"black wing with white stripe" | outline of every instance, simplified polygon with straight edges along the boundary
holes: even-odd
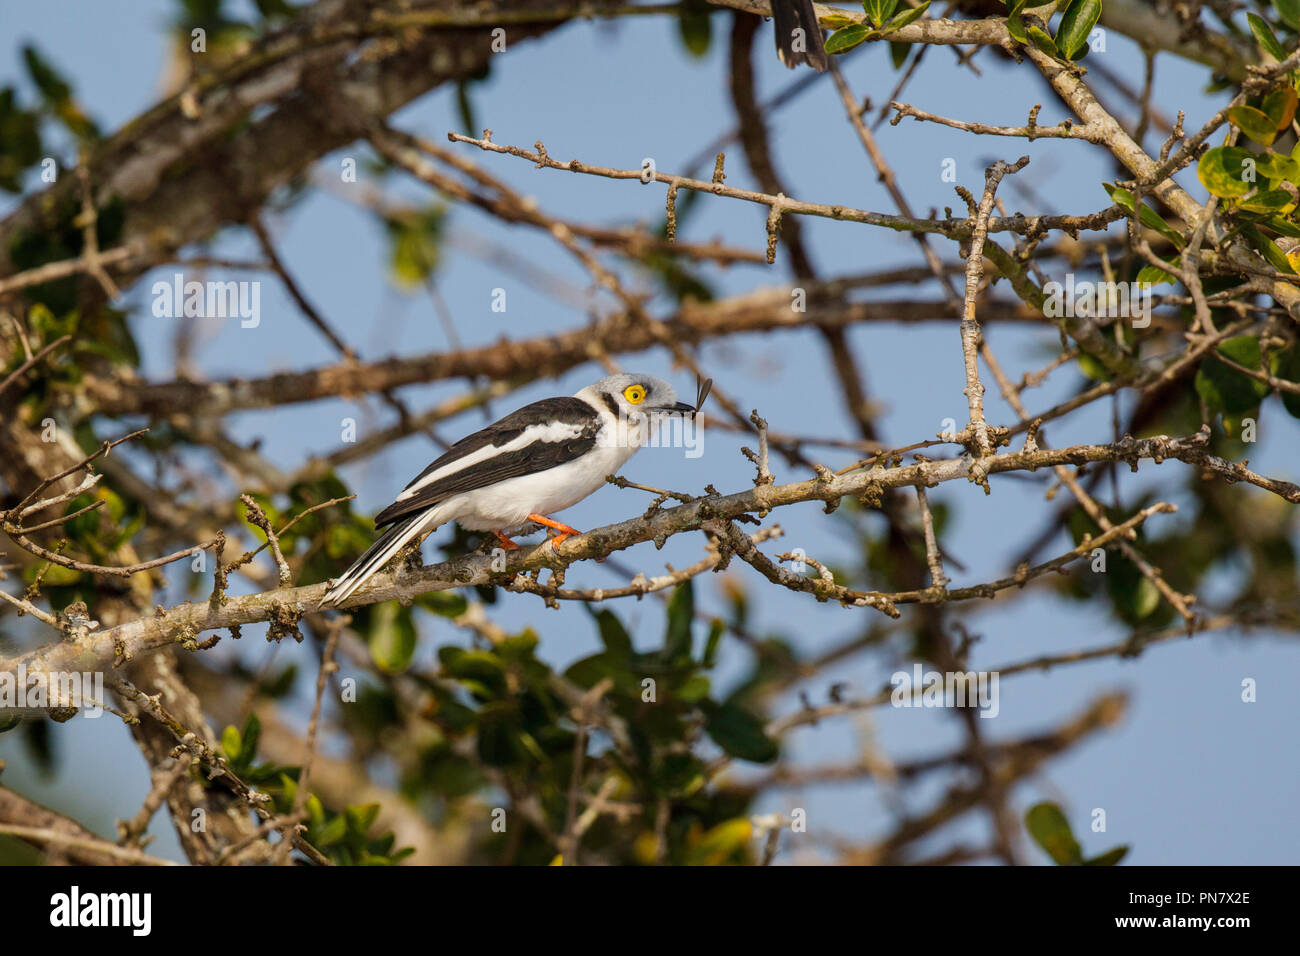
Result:
[[[578,398],[567,397],[545,399],[525,406],[459,441],[407,485],[403,495],[418,487],[409,497],[402,497],[375,516],[376,527],[382,527],[437,504],[453,495],[485,487],[507,479],[544,471],[576,459],[594,447],[601,422],[599,415],[590,405]],[[479,456],[480,460],[440,477],[436,473],[465,458],[489,448],[500,449],[513,444],[513,448]],[[556,435],[555,426],[572,426],[564,436]],[[531,430],[537,435],[535,440],[518,443]]]

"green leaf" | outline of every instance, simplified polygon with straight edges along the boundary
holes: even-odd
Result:
[[[417,634],[410,608],[404,608],[394,602],[384,602],[373,609],[373,621],[369,643],[372,660],[381,671],[391,674],[401,673],[409,667],[414,655],[417,641]]]
[[[247,719],[241,735],[239,762],[242,766],[250,765],[255,757],[260,740],[261,728],[259,719],[255,713],[250,713]]]
[[[57,565],[51,565],[45,570],[42,577],[42,582],[45,587],[59,587],[72,585],[81,580],[81,573],[72,569]],[[23,570],[24,580],[28,583],[33,583],[39,570],[38,564],[33,563]]]
[[[712,740],[729,755],[738,759],[760,763],[770,762],[777,757],[779,750],[777,743],[765,733],[763,721],[736,703],[727,702],[707,708],[706,731]]]
[[[1240,208],[1249,211],[1266,215],[1287,210],[1288,207],[1294,207],[1296,200],[1288,191],[1278,189],[1261,192],[1241,201]]]
[[[619,692],[630,696],[639,695],[641,688],[640,682],[642,674],[631,669],[633,658],[620,657],[608,652],[603,652],[579,660],[570,665],[564,675],[577,686],[588,689],[594,686],[605,678],[610,678]]]
[[[239,730],[232,725],[228,725],[222,732],[221,741],[221,749],[229,761],[234,762],[238,760],[241,748],[241,736]]]
[[[694,755],[686,753],[666,753],[655,769],[654,784],[656,790],[665,796],[688,797],[705,786],[707,781],[704,764]]]
[[[466,796],[486,785],[485,778],[472,761],[462,755],[448,754],[432,761],[422,769],[430,789],[442,796],[453,798]]]
[[[458,617],[468,609],[468,601],[463,595],[450,590],[439,590],[425,593],[416,598],[415,604],[440,616],[453,619]]]
[[[502,659],[522,663],[527,663],[535,660],[535,650],[540,642],[538,635],[530,628],[525,628],[522,632],[507,637],[496,646],[496,650]]]
[[[325,819],[325,809],[319,798],[314,794],[309,794],[305,802],[309,823],[315,825],[319,825],[323,823]],[[295,794],[296,792],[296,782],[295,784]]]
[[[1081,350],[1077,361],[1080,371],[1091,380],[1099,382],[1109,382],[1114,376],[1099,359],[1085,351]]]
[[[1181,234],[1169,224],[1153,209],[1143,203],[1140,209],[1136,209],[1133,193],[1110,183],[1102,183],[1103,187],[1114,202],[1131,213],[1137,211],[1140,222],[1163,236],[1180,249],[1185,245],[1186,241]]]
[[[39,125],[40,121],[38,113],[19,108],[15,101],[15,92],[12,86],[0,87],[0,187],[10,192],[20,192],[22,185],[19,178],[22,171],[37,162],[43,155]]]
[[[73,541],[89,543],[95,541],[100,525],[100,516],[98,512],[103,508],[80,515],[76,518],[64,522],[63,527],[65,534]],[[70,515],[79,510],[93,504],[97,496],[89,494],[81,494],[69,502],[64,510],[64,515]]]
[[[694,614],[694,599],[692,582],[688,579],[676,588],[669,602],[667,613],[668,620],[663,653],[663,657],[670,661],[690,655],[692,643],[692,629]]]
[[[274,699],[282,698],[292,690],[298,673],[298,665],[290,664],[278,672],[268,676],[259,682],[257,692],[261,695]]]
[[[1300,0],[1272,0],[1273,6],[1283,21],[1293,29],[1300,30]]]
[[[902,28],[923,16],[930,5],[931,0],[925,0],[925,2],[914,8],[907,9],[895,15],[884,25],[883,32],[887,34]]]
[[[510,725],[502,720],[497,719],[483,723],[479,730],[477,744],[479,758],[489,766],[502,767],[517,763],[524,759],[525,755]]]
[[[683,682],[675,691],[677,697],[689,703],[699,703],[709,696],[711,688],[711,682],[706,674],[696,673]]]
[[[1121,845],[1096,857],[1089,859],[1083,861],[1082,865],[1089,866],[1113,866],[1119,863],[1127,854],[1129,850],[1129,845]]]
[[[1285,59],[1285,53],[1270,26],[1261,18],[1253,13],[1248,13],[1247,17],[1252,32],[1261,48],[1276,60],[1280,61]]]
[[[1025,27],[1025,32],[1030,42],[1044,53],[1055,58],[1059,58],[1060,54],[1050,34],[1036,24],[1028,23]]]
[[[699,58],[707,55],[711,39],[711,15],[708,7],[693,3],[687,3],[682,6],[678,23],[680,36],[684,46],[691,55]]]
[[[345,807],[345,813],[348,820],[349,828],[364,836],[376,820],[381,808],[377,802],[363,805]]]
[[[753,826],[750,820],[744,817],[738,817],[718,824],[703,834],[690,849],[686,861],[688,865],[718,866],[741,858],[753,837]]]
[[[632,639],[619,619],[612,611],[605,609],[591,613],[596,621],[601,639],[605,647],[611,654],[625,659],[631,656],[633,652],[633,646]]]
[[[314,844],[319,847],[327,847],[339,843],[347,835],[347,818],[342,814],[338,814],[332,819],[315,835]]]
[[[1006,22],[1006,27],[1010,35],[1018,42],[1022,44],[1028,44],[1029,40],[1025,30],[1025,24],[1019,12],[1025,7],[1027,0],[1014,0],[1009,4]]]
[[[1272,376],[1290,382],[1300,384],[1300,341],[1285,350],[1273,353],[1270,363]],[[1293,417],[1300,418],[1300,394],[1279,390],[1280,397],[1285,408]]]
[[[491,651],[474,649],[470,650],[452,646],[446,646],[439,649],[438,654],[440,662],[447,673],[460,680],[470,679],[486,682],[504,682],[505,666],[499,657]]]
[[[75,135],[82,138],[98,139],[99,133],[97,127],[82,111],[73,99],[71,87],[58,71],[31,45],[25,45],[22,51],[24,64],[33,83],[39,90],[48,111],[58,119]]]
[[[1207,355],[1201,362],[1195,377],[1195,390],[1213,411],[1234,415],[1253,409],[1269,391],[1267,384],[1247,376],[1215,359],[1213,355]],[[1217,353],[1248,369],[1255,370],[1260,368],[1261,354],[1259,339],[1247,335],[1227,339],[1218,346]]]
[[[1227,109],[1227,116],[1231,123],[1253,140],[1265,146],[1271,145],[1277,134],[1277,129],[1273,121],[1267,114],[1260,110],[1249,106],[1235,106]]]
[[[431,276],[439,264],[445,212],[440,206],[424,209],[412,209],[390,214],[384,219],[389,241],[391,270],[398,284],[407,287],[419,285]]]
[[[1101,0],[1074,0],[1065,12],[1058,26],[1056,37],[1056,45],[1065,57],[1072,60],[1081,49],[1086,47],[1090,34],[1100,17],[1102,10]]]
[[[281,805],[288,808],[294,804],[297,792],[297,782],[285,772],[279,772],[278,777],[281,793],[277,795],[277,799],[282,801]],[[323,820],[323,816],[318,818],[309,817],[309,821],[314,825],[319,825]]]
[[[1267,94],[1261,103],[1259,108],[1274,124],[1275,129],[1280,132],[1286,130],[1290,125],[1300,104],[1300,98],[1291,86],[1285,86]]]
[[[911,44],[894,41],[889,42],[891,62],[895,70],[901,69],[906,62],[911,52]]]
[[[293,8],[284,0],[254,0],[254,4],[263,18],[268,19],[279,17],[289,17],[293,15]]]
[[[28,321],[32,329],[39,334],[42,340],[48,342],[72,331],[73,323],[69,322],[67,316],[60,318],[55,315],[52,310],[43,303],[38,302],[31,307],[28,314]]]
[[[1288,156],[1284,156],[1274,153],[1267,153],[1256,158],[1256,167],[1259,173],[1269,180],[1274,181],[1288,181],[1294,183],[1300,178],[1300,162]]]
[[[22,55],[24,64],[29,76],[45,101],[53,106],[61,105],[71,97],[71,87],[61,75],[31,44],[22,46]]]
[[[873,35],[874,31],[868,25],[856,23],[833,32],[827,39],[825,43],[825,49],[828,54],[840,54],[857,46]]]
[[[1252,225],[1248,224],[1242,226],[1242,234],[1253,247],[1262,254],[1269,263],[1280,272],[1294,276],[1295,272],[1287,258],[1271,239],[1267,238],[1259,229]]]
[[[1275,216],[1265,221],[1269,229],[1276,232],[1280,235],[1292,238],[1300,238],[1300,226],[1279,216]]]
[[[1161,596],[1154,584],[1127,558],[1120,557],[1112,560],[1110,569],[1106,576],[1107,589],[1117,614],[1126,623],[1135,626],[1153,614],[1160,606]]]
[[[719,618],[714,618],[711,624],[702,660],[702,667],[711,668],[716,664],[716,654],[725,631],[725,623]]]
[[[1240,147],[1223,146],[1210,149],[1203,155],[1198,163],[1197,172],[1200,182],[1211,194],[1224,198],[1237,198],[1245,195],[1254,187],[1257,158],[1254,154]]]
[[[897,6],[899,0],[863,0],[863,8],[871,22],[877,27],[881,27],[890,18]]]
[[[1154,265],[1147,265],[1140,270],[1135,280],[1139,285],[1144,284],[1156,285],[1177,282],[1180,278]],[[1178,260],[1174,260],[1174,264],[1178,264]]]
[[[1082,862],[1081,848],[1073,835],[1068,822],[1059,807],[1052,803],[1044,802],[1031,807],[1026,814],[1026,826],[1029,833],[1038,845],[1059,865],[1076,865]]]

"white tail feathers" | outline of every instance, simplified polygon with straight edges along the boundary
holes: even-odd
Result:
[[[338,605],[349,597],[371,577],[379,571],[403,548],[426,530],[433,530],[437,525],[433,512],[425,511],[412,516],[406,520],[393,525],[363,553],[351,567],[335,580],[323,598],[323,606]]]

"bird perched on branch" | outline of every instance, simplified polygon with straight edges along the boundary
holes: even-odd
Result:
[[[820,28],[812,0],[772,0],[771,9],[775,24],[775,36],[779,59],[792,70],[798,63],[805,63],[822,73],[829,67]]]
[[[693,414],[697,408],[679,401],[672,385],[649,375],[619,374],[606,377],[569,397],[548,398],[530,404],[457,442],[413,480],[375,519],[376,527],[388,529],[327,591],[323,603],[336,605],[344,601],[406,546],[450,520],[469,530],[492,532],[507,551],[520,547],[504,533],[533,522],[555,530],[554,545],[580,532],[550,517],[591,495],[644,444],[662,416]]]

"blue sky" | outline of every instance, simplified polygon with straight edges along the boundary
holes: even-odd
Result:
[[[1132,708],[1120,729],[1093,737],[1015,791],[1021,810],[1043,798],[1061,802],[1088,852],[1129,842],[1131,863],[1295,863],[1300,834],[1294,697],[1285,689],[1300,660],[1294,639],[1221,632],[1156,647],[1136,660],[1108,660],[1003,680],[1000,715],[985,728],[990,739],[1011,739],[1064,723],[1105,690],[1127,690]],[[718,14],[708,58],[688,58],[668,20],[576,24],[510,49],[472,96],[479,120],[499,142],[527,146],[542,139],[553,156],[630,169],[652,156],[661,171],[674,171],[733,122],[726,86],[725,47],[730,14]],[[398,290],[387,276],[385,237],[338,180],[342,159],[367,155],[359,146],[322,159],[317,172],[337,183],[269,222],[287,264],[328,319],[368,358],[421,353],[447,345],[426,295]],[[172,2],[1,2],[0,84],[23,76],[17,52],[29,39],[73,79],[83,104],[105,129],[114,129],[158,98]],[[1030,154],[1033,162],[1001,191],[1011,209],[1086,214],[1107,205],[1099,181],[1116,176],[1108,156],[1083,142],[996,140],[909,121],[879,130],[880,145],[917,213],[962,204],[939,174],[945,157],[955,159],[959,183],[978,193],[988,161]],[[954,324],[879,324],[855,327],[849,336],[891,445],[932,437],[945,418],[966,421],[959,335]],[[704,346],[702,360],[722,390],[765,415],[774,430],[852,437],[818,336],[798,331]],[[64,763],[53,778],[42,778],[10,735],[0,738],[6,784],[78,813],[101,833],[135,812],[148,787],[147,773],[124,728],[110,719],[66,723],[55,730]],[[777,163],[792,196],[893,213],[828,80],[817,84],[772,119]],[[436,277],[462,342],[472,345],[572,328],[585,317],[490,264],[449,248]],[[959,586],[1006,574],[1047,513],[1042,484],[996,480],[988,500],[976,486],[942,486],[929,494],[956,512],[943,544],[969,570],[949,572]],[[1011,603],[968,605],[953,616],[983,637],[971,664],[979,669],[1117,640],[1124,633],[1102,606],[1063,605],[1040,592]],[[902,98],[922,109],[968,120],[1016,126],[1041,101],[1044,125],[1069,116],[1035,74],[984,52],[979,78],[958,66],[951,50],[935,48]],[[196,360],[209,375],[251,375],[330,362],[334,356],[271,278],[263,282],[261,326],[205,321]],[[549,171],[455,146],[555,214],[600,223],[654,223],[662,216],[664,188]],[[262,436],[269,457],[284,469],[337,445],[341,420],[358,411],[352,403],[333,401],[234,416],[230,429],[244,442]],[[714,430],[697,460],[670,449],[644,451],[623,470],[632,480],[688,490],[744,488],[753,474],[735,436]],[[829,647],[869,625],[865,615],[773,589],[742,568],[763,628],[786,632],[806,652]],[[829,277],[920,262],[909,237],[845,222],[804,221],[818,268]],[[871,786],[776,793],[763,809],[807,808],[812,830],[865,838],[888,831],[892,813]],[[596,640],[581,608],[546,611],[534,597],[507,594],[494,612],[505,627],[536,626],[546,658],[561,665],[590,651]],[[883,708],[870,713],[873,731],[895,760],[936,754],[961,742],[960,724],[947,712]],[[581,268],[548,238],[458,209],[449,222],[455,234],[498,242],[583,291],[590,285]],[[345,473],[365,510],[377,509],[429,460],[432,445],[417,435]],[[763,249],[764,208],[703,196],[681,237]],[[843,525],[805,504],[772,516],[787,530],[783,545],[831,562],[852,559]],[[1169,115],[1183,107],[1194,129],[1221,101],[1200,95],[1206,72],[1162,56],[1155,97]],[[143,281],[126,294],[150,376],[169,376],[176,320],[152,317]],[[1295,479],[1296,423],[1269,400],[1251,467]],[[849,759],[856,753],[858,722],[843,718],[794,733],[792,754],[803,762]],[[995,326],[989,338],[1012,377],[1044,363],[1056,334]],[[439,142],[460,125],[451,92],[439,90],[396,114],[393,124]],[[863,695],[880,687],[897,665],[911,666],[899,654],[857,659],[807,685],[815,701],[837,680]],[[880,104],[898,80],[884,48],[863,50],[844,63],[854,92]],[[608,487],[561,517],[586,529],[641,513],[645,496]],[[651,573],[697,559],[701,539],[682,535],[659,553],[647,544],[619,556],[621,564]],[[709,274],[720,295],[786,282],[783,250],[775,267],[741,265]],[[1053,444],[1110,439],[1110,407],[1098,405],[1050,429]],[[498,402],[495,413],[550,394],[569,394],[603,374],[594,363]],[[758,38],[760,92],[770,96],[795,78],[774,59],[768,26]],[[659,639],[661,607],[647,600],[616,607],[646,644]],[[656,352],[620,359],[624,367],[664,376],[691,392],[689,376]],[[1103,62],[1140,80],[1141,59],[1133,45],[1112,35]],[[1077,373],[1065,369],[1032,398],[1031,409],[1047,408],[1077,386]],[[987,827],[982,816],[943,831],[931,848],[980,840]],[[405,390],[416,410],[464,389],[464,382]],[[426,630],[420,658],[464,636],[440,620]],[[570,571],[569,584],[611,584],[617,575],[595,565]],[[212,245],[222,255],[255,257],[247,236],[232,233]],[[740,150],[728,149],[728,183],[753,185]],[[306,645],[280,647],[276,659],[316,672]],[[724,656],[723,683],[744,672],[744,652],[733,644]],[[428,192],[396,176],[390,195],[424,203]],[[1154,475],[1122,475],[1123,499],[1132,503]],[[359,418],[363,430],[388,424],[387,411],[373,402]],[[985,399],[992,422],[1015,420],[992,388]],[[158,853],[178,853],[167,821],[157,818]],[[472,413],[440,427],[452,439],[481,421]],[[1091,809],[1106,809],[1108,832],[1087,832]],[[265,654],[256,639],[212,652]],[[490,310],[491,289],[507,288],[507,312]],[[717,581],[704,579],[700,600],[718,606]],[[1258,681],[1257,703],[1239,700],[1244,678]],[[1182,484],[1177,463],[1160,466],[1168,488]],[[853,459],[827,449],[824,463],[839,468]],[[1018,184],[1031,188],[1047,211],[1016,194]],[[777,463],[777,481],[806,477]],[[80,794],[91,780],[97,796],[91,808]]]

